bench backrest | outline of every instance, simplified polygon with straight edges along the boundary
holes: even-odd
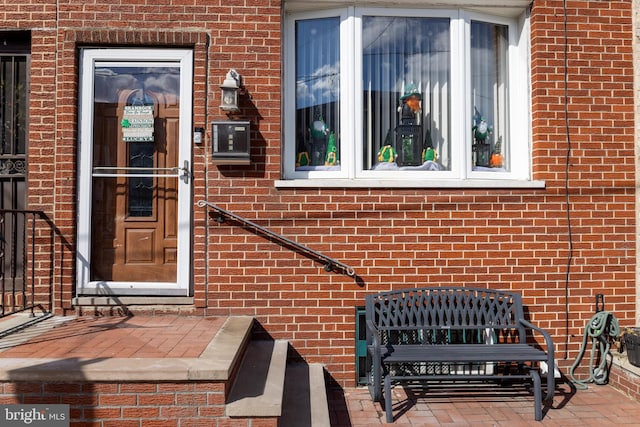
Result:
[[[379,331],[438,330],[474,330],[511,331],[507,335],[515,335],[522,343],[526,340],[524,328],[517,322],[524,317],[520,294],[489,289],[453,287],[431,287],[429,288],[406,289],[366,295],[366,318],[374,324]]]

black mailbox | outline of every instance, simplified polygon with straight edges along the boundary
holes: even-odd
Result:
[[[212,123],[212,162],[216,164],[250,164],[250,121],[218,121]]]

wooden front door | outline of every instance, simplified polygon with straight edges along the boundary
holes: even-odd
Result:
[[[94,120],[94,169],[92,211],[91,281],[98,281],[172,282],[176,280],[177,253],[177,218],[179,109],[174,96],[137,89],[121,91],[118,104],[104,103],[96,106]],[[140,136],[126,136],[126,130],[141,130]],[[137,115],[141,123],[126,123],[134,120]],[[140,110],[142,114],[130,114],[136,109]]]
[[[110,60],[107,52],[105,59],[91,61],[91,72],[83,68],[83,75],[93,83],[82,83],[82,118],[90,112],[91,128],[85,127],[85,133],[90,132],[90,137],[82,137],[80,175],[90,180],[90,184],[80,188],[79,219],[79,294],[119,294],[184,295],[189,291],[190,191],[189,161],[190,151],[190,118],[185,114],[191,107],[185,108],[185,82],[182,61],[139,62],[135,55],[150,53],[144,50],[133,51],[129,60],[122,60],[122,51],[115,49],[117,60]],[[88,50],[96,55],[105,56],[105,52]]]

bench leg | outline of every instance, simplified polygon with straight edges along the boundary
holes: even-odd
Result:
[[[386,419],[386,423],[392,423],[393,421],[392,403],[391,392],[391,383],[390,376],[386,375],[384,379],[384,385],[385,391],[384,391]]]
[[[369,381],[369,390],[372,401],[378,402],[382,400],[382,374],[381,363],[374,358],[372,365]]]
[[[555,388],[555,364],[552,365],[550,361],[548,364],[549,368],[548,367],[549,370],[547,374],[547,390],[546,399],[552,401],[554,396]]]
[[[535,421],[542,421],[542,395],[541,380],[538,371],[534,370],[531,370],[530,373],[532,380],[534,389],[535,411]]]

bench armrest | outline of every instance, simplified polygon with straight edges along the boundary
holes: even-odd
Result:
[[[547,351],[551,358],[553,356],[554,350],[552,338],[548,332],[541,328],[524,319],[520,319],[519,321],[523,326],[539,333],[544,337],[545,343],[547,347]]]
[[[380,335],[379,331],[373,322],[369,319],[367,319],[366,322],[366,326],[368,333],[368,335],[372,338],[372,342],[368,342],[367,344],[372,344],[377,347],[381,344]]]
[[[554,347],[552,339],[548,332],[541,328],[524,319],[519,319],[519,323],[533,331],[540,333],[544,338],[547,349],[547,399],[552,399],[555,387],[555,366]]]

